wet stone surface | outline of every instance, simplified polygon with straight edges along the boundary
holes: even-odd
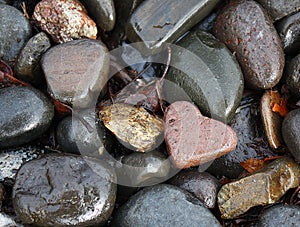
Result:
[[[234,182],[226,184],[222,187],[218,193],[218,203],[222,218],[227,219],[235,218],[244,213],[252,207],[259,205],[263,205],[272,204],[276,202],[284,195],[286,191],[299,185],[300,170],[300,166],[290,158],[285,157],[285,158],[278,159],[271,163],[261,170],[251,175]]]
[[[48,50],[44,55],[41,62],[42,68],[45,75],[49,91],[54,98],[62,102],[73,104],[74,108],[85,107],[91,107],[90,104],[94,107],[99,94],[104,85],[107,81],[110,60],[108,55],[108,51],[106,47],[101,41],[97,41],[85,39],[77,40],[58,45]]]
[[[205,208],[199,200],[181,189],[174,186],[162,184],[163,185],[158,185],[144,189],[130,198],[129,201],[118,210],[111,224],[113,226],[135,226],[139,227],[144,226],[150,227],[151,226],[172,226],[176,227],[183,226],[198,226],[200,222],[204,226],[222,226],[207,208]]]
[[[28,21],[23,15],[20,11],[13,7],[5,4],[0,4],[0,22],[1,20],[0,27],[0,58],[6,61],[14,61],[18,54],[21,49],[29,39],[32,33],[31,26]]]
[[[238,177],[243,171],[243,169],[240,163],[249,159],[254,158],[259,159],[267,157],[275,156],[270,147],[266,138],[263,126],[259,109],[260,96],[251,95],[243,97],[237,112],[232,120],[229,125],[231,126],[236,133],[238,137],[238,142],[237,146],[235,150],[215,160],[212,164],[208,169],[208,173],[209,172],[216,176],[225,176],[233,179]]]
[[[269,208],[265,210],[262,214],[259,219],[259,226],[265,227],[280,226],[295,226],[299,225],[300,221],[300,207],[298,206],[284,205],[276,205],[274,206]]]
[[[26,87],[8,87],[0,90],[0,104],[1,108],[0,117],[0,148],[16,146],[24,144],[37,138],[45,132],[49,127],[54,115],[54,109],[52,104],[48,98],[42,93],[34,88]]]
[[[166,78],[182,88],[199,108],[203,114],[210,116],[215,119],[225,122],[229,122],[238,106],[242,96],[244,85],[243,75],[236,59],[223,43],[220,42],[212,35],[198,29],[190,33],[176,44],[185,49],[180,49],[173,51],[172,60],[172,64],[178,68],[171,68],[166,77]],[[180,99],[172,92],[170,98],[166,93],[166,100]],[[193,53],[187,53],[182,50],[188,50]],[[195,59],[194,54],[201,59]]]
[[[297,109],[290,112],[289,113],[285,118],[282,125],[282,131],[284,140],[287,145],[289,149],[289,150],[297,161],[300,161],[300,130],[299,126],[300,118],[300,109]]]
[[[114,174],[103,162],[90,159],[88,163],[82,157],[67,155],[50,155],[40,159],[29,162],[22,166],[17,176],[13,191],[13,202],[15,211],[24,223],[42,226],[83,226],[104,225],[110,216],[113,210],[116,194],[116,185],[111,182],[114,178]]]
[[[173,185],[177,186],[191,193],[195,196],[209,208],[214,208],[215,206],[217,195],[220,185],[217,179],[213,176],[208,173],[204,172],[200,172],[196,169],[191,169],[193,170],[183,170],[167,182]]]
[[[288,63],[286,68],[285,75],[286,84],[289,90],[298,97],[300,97],[300,54],[299,54],[291,60],[292,61]]]
[[[276,85],[279,81],[281,79],[284,65],[284,55],[280,39],[270,19],[262,7],[254,1],[242,0],[240,1],[234,1],[230,4],[226,5],[222,12],[217,17],[214,29],[214,33],[219,40],[225,43],[230,50],[235,53],[238,60],[243,71],[246,85],[251,88],[256,89],[269,89]]]

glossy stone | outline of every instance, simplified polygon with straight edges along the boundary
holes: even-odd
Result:
[[[287,205],[275,205],[265,210],[261,215],[259,219],[259,226],[265,227],[282,226],[295,226],[299,225],[300,221],[300,208],[299,206]]]
[[[47,130],[51,122],[54,115],[54,109],[52,104],[48,98],[42,93],[34,88],[26,87],[9,87],[0,89],[0,104],[1,108],[0,115],[0,148],[16,146],[29,142],[37,138]]]
[[[227,48],[212,35],[198,29],[195,31],[190,33],[176,44],[185,49],[175,49],[172,54],[172,65],[176,66],[178,69],[172,67],[168,73],[166,78],[182,88],[205,115],[208,115],[217,120],[228,122],[233,116],[235,111],[238,106],[242,96],[244,84],[242,73],[238,63],[235,58]],[[180,99],[172,94],[166,94],[166,100]]]
[[[113,0],[81,0],[82,4],[84,5],[87,10],[89,15],[103,31],[110,31],[114,28],[116,20],[116,14]]]
[[[290,91],[298,97],[300,97],[300,54],[299,54],[291,60],[287,65],[285,72],[285,81],[287,86]]]
[[[45,153],[45,151],[39,148],[35,147],[29,147],[23,147],[14,149],[6,150],[1,150],[0,153],[0,182],[2,182],[10,186],[14,184],[16,175],[18,171],[21,167],[22,165],[31,160],[36,159],[42,157]]]
[[[243,97],[234,117],[229,124],[233,129],[236,133],[238,137],[238,142],[237,146],[235,150],[215,160],[212,164],[208,169],[208,173],[209,172],[216,176],[225,176],[231,178],[237,178],[244,170],[240,164],[242,162],[252,158],[261,159],[267,157],[276,156],[277,154],[273,153],[268,143],[264,130],[259,109],[260,101],[261,96],[251,95]]]
[[[20,11],[13,7],[5,4],[0,4],[0,22],[1,20],[0,27],[0,58],[7,62],[15,60],[21,49],[29,39],[32,33],[31,26],[29,22]]]
[[[280,147],[283,143],[283,140],[281,132],[282,121],[283,121],[282,117],[277,113],[272,111],[272,109],[275,103],[277,103],[276,101],[280,100],[280,96],[278,92],[277,91],[273,91],[267,90],[264,94],[261,99],[260,106],[260,110],[263,123],[264,127],[268,141],[269,144],[272,149],[276,149]]]
[[[286,54],[293,55],[297,55],[300,51],[300,12],[297,13],[289,16],[285,18],[278,22],[279,23],[275,26],[281,38],[283,45],[284,50]]]
[[[214,29],[214,33],[219,40],[225,43],[230,50],[236,55],[244,74],[246,85],[254,89],[268,89],[274,87],[279,81],[281,79],[284,65],[284,56],[281,41],[270,19],[264,9],[255,1],[242,0],[240,1],[232,1],[230,4],[226,5],[222,12],[217,17]]]
[[[257,0],[268,12],[272,17],[274,20],[278,20],[288,15],[298,11],[300,10],[300,2],[297,0]]]
[[[101,90],[107,81],[110,61],[107,48],[101,41],[97,41],[86,39],[77,40],[58,45],[47,51],[44,55],[41,62],[44,73],[46,78],[49,91],[51,93],[52,97],[62,102],[73,104],[73,107],[77,108],[82,107],[91,107],[90,105],[95,106],[96,101]]]
[[[130,198],[128,202],[117,211],[111,225],[116,227],[123,226],[149,227],[152,226],[171,226],[175,227],[184,226],[199,226],[199,223],[204,226],[220,227],[221,225],[208,209],[203,206],[201,202],[190,194],[174,186],[161,184],[163,185],[158,185],[144,189]]]
[[[42,226],[98,226],[105,225],[113,210],[116,193],[116,185],[112,182],[114,179],[114,173],[103,162],[90,159],[87,161],[80,156],[56,155],[50,155],[43,158],[29,162],[22,166],[18,173],[12,195],[14,207],[17,214],[24,223]]]
[[[120,177],[126,178],[129,185],[137,187],[142,187],[157,184],[162,182],[168,179],[171,166],[169,160],[161,152],[154,150],[156,151],[152,151],[145,153],[133,153],[122,158],[122,162],[126,167],[126,171],[122,170],[118,176],[118,181]]]
[[[276,202],[290,189],[298,186],[300,182],[300,166],[290,158],[285,157],[274,161],[261,170],[251,175],[234,182],[226,184],[221,188],[218,194],[218,205],[223,219],[230,219],[235,218],[244,213],[252,207],[259,205],[263,205],[272,204]]]
[[[126,37],[132,42],[137,42],[139,41],[146,42],[140,46],[145,52],[158,53],[165,42],[169,43],[173,42],[197,23],[207,16],[219,1],[217,0],[191,0],[182,5],[182,1],[178,0],[168,0],[164,1],[156,0],[151,0],[142,2],[131,16],[126,27]],[[143,47],[145,46],[147,50]]]
[[[195,196],[209,208],[214,208],[216,201],[217,195],[220,185],[217,179],[208,173],[204,172],[200,172],[196,169],[193,169],[189,170],[183,170],[167,182],[173,185],[177,186],[191,193]]]
[[[282,132],[284,140],[289,149],[289,150],[297,161],[300,161],[300,129],[299,125],[300,119],[300,109],[297,109],[290,112],[289,113],[285,118],[282,125]]]
[[[43,77],[40,66],[40,60],[42,56],[51,46],[50,40],[45,33],[41,32],[31,38],[27,43],[20,53],[18,57],[17,62],[15,66],[15,70],[18,78],[19,78],[24,81],[35,84],[40,84],[43,79]]]
[[[179,101],[171,104],[167,109],[165,113],[165,130],[164,135],[167,148],[171,160],[177,168],[187,168],[200,165],[213,160],[234,150],[237,144],[237,135],[230,127],[221,122],[203,116],[196,106],[189,102],[183,101]]]

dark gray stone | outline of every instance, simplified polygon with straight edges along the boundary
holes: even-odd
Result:
[[[287,64],[285,72],[285,82],[289,90],[294,94],[299,97],[300,97],[300,54],[299,54],[295,57]]]
[[[203,206],[201,202],[190,194],[174,186],[161,184],[163,185],[158,185],[144,189],[130,198],[128,202],[117,211],[111,225],[117,227],[117,226],[128,227],[130,226],[141,227],[159,226],[157,227],[170,226],[176,227],[183,226],[221,226],[217,220],[209,210]]]
[[[115,177],[112,170],[103,162],[90,159],[88,161],[79,156],[71,155],[56,155],[48,155],[40,159],[31,161],[23,165],[19,171],[17,176],[12,195],[14,208],[17,214],[24,223],[42,226],[103,226],[111,215],[114,205],[116,194],[116,185],[111,182],[115,182]]]
[[[7,185],[13,185],[15,180],[16,174],[23,164],[31,160],[39,158],[44,155],[45,151],[42,149],[35,147],[21,147],[23,148],[19,148],[10,150],[2,150],[0,153],[0,182],[2,182]]]
[[[217,179],[208,173],[204,172],[200,172],[196,169],[191,169],[193,170],[183,170],[167,182],[173,185],[177,186],[193,194],[194,195],[209,208],[214,208],[216,201],[217,195],[220,185]]]
[[[288,147],[291,153],[297,161],[300,161],[300,129],[299,125],[300,121],[300,109],[296,109],[288,113],[288,114],[285,118],[282,125],[282,132],[284,140]]]
[[[257,0],[268,12],[274,20],[278,20],[288,15],[298,11],[300,10],[300,1],[298,0]]]
[[[28,87],[8,87],[0,90],[0,104],[1,108],[0,117],[0,148],[16,146],[29,142],[37,138],[47,130],[51,122],[54,115],[54,107],[48,98],[38,90]]]
[[[166,79],[170,80],[182,88],[199,108],[203,114],[208,115],[215,119],[225,122],[229,122],[238,106],[242,96],[244,85],[243,75],[236,59],[223,43],[219,42],[214,36],[199,29],[190,33],[177,43],[180,46],[185,49],[173,50],[172,57],[172,65],[180,68],[178,69],[172,67],[167,74]],[[166,100],[178,101],[179,97],[172,92],[165,92]],[[195,59],[191,54],[182,50],[188,50],[201,59]]]
[[[300,12],[299,12],[295,14],[287,17],[281,20],[276,26],[278,32],[281,38],[283,45],[284,50],[286,54],[293,55],[300,53]]]
[[[110,31],[114,28],[116,20],[116,14],[113,0],[81,0],[81,2],[86,8],[88,12],[88,14],[96,23],[103,31]]]
[[[40,66],[40,60],[42,56],[51,46],[50,40],[45,33],[41,32],[40,32],[29,40],[25,46],[21,51],[18,57],[17,62],[15,66],[15,70],[18,78],[19,78],[24,81],[35,84],[39,84],[44,79],[43,76]]]
[[[10,61],[14,61],[21,49],[29,39],[31,36],[32,32],[30,23],[20,11],[13,7],[5,4],[0,4],[0,22],[1,20],[0,27],[0,56],[3,60],[8,62]]]
[[[265,210],[262,214],[259,219],[259,226],[264,227],[283,226],[290,227],[295,226],[299,226],[300,220],[300,208],[299,206],[287,205],[276,205],[274,206],[269,208]]]
[[[244,170],[240,164],[240,163],[249,159],[254,158],[259,159],[267,157],[276,156],[276,154],[272,152],[272,150],[269,145],[265,134],[262,122],[259,108],[260,102],[260,97],[254,95],[244,96],[237,110],[235,115],[229,124],[237,134],[238,138],[238,143],[237,148],[233,151],[215,160],[208,169],[207,171],[211,173],[216,176],[225,176],[231,178],[237,178]]]
[[[164,1],[156,0],[143,1],[136,10],[132,14],[126,27],[126,37],[132,42],[139,42],[137,41],[145,42],[143,45],[141,42],[141,48],[147,52],[158,53],[163,46],[164,42],[171,43],[173,42],[209,14],[219,1],[220,0],[192,0],[188,1],[183,4],[181,0],[166,0]]]

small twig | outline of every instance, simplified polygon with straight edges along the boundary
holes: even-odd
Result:
[[[292,195],[290,199],[290,204],[293,204],[293,201],[295,197],[300,190],[300,186],[298,186]]]
[[[152,64],[151,63],[147,65],[146,68],[145,68],[139,73],[138,74],[133,80],[134,81],[135,81],[141,76],[149,69]]]
[[[30,18],[30,16],[28,15],[25,2],[22,2],[21,5],[21,7],[23,11],[25,17],[29,20]]]
[[[114,68],[118,73],[115,74],[116,77],[120,80],[126,85],[132,81],[132,79],[128,74],[126,70],[120,65],[114,61],[111,60],[110,65],[110,66]]]

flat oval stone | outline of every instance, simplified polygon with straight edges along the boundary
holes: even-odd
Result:
[[[214,208],[215,206],[217,195],[220,185],[217,179],[213,176],[208,173],[204,172],[199,172],[199,171],[195,169],[190,169],[192,170],[183,170],[167,182],[173,185],[177,186],[191,193],[195,196],[209,208]]]
[[[196,106],[189,102],[183,101],[179,101],[171,104],[167,109],[165,113],[165,130],[164,134],[168,152],[172,161],[177,168],[187,168],[200,165],[213,160],[234,150],[237,144],[237,137],[235,132],[228,126],[221,122],[203,116]]]
[[[289,90],[298,97],[300,97],[300,54],[295,57],[287,64],[285,72],[285,82]]]
[[[164,43],[171,43],[173,42],[193,26],[204,18],[209,14],[219,1],[220,0],[191,0],[182,5],[182,1],[178,0],[167,0],[163,1],[157,0],[151,0],[142,2],[131,16],[126,27],[126,37],[132,42],[144,42],[143,47],[145,46],[147,49],[141,47],[144,51],[155,53],[159,52]]]
[[[18,78],[19,78],[24,81],[35,84],[41,83],[39,82],[43,80],[43,77],[40,66],[40,60],[42,56],[51,46],[50,40],[45,33],[41,32],[31,38],[24,47],[21,51],[18,57],[17,62],[15,66],[15,70]]]
[[[14,208],[16,213],[24,223],[42,226],[95,226],[105,225],[113,210],[116,194],[116,185],[112,182],[114,179],[114,175],[111,169],[106,166],[103,162],[90,159],[88,161],[79,156],[63,155],[59,155],[55,154],[44,157],[40,159],[31,161],[23,165],[19,171],[17,176],[12,195]]]
[[[277,113],[273,111],[272,112],[272,108],[276,102],[276,99],[280,101],[280,96],[278,92],[276,91],[267,90],[264,94],[261,99],[260,108],[261,115],[264,127],[268,141],[269,144],[272,149],[276,149],[278,148],[283,144],[283,140],[281,132],[282,122],[283,120],[281,116]]]
[[[185,49],[175,49],[172,54],[172,60],[171,65],[178,67],[176,68],[172,67],[167,74],[166,79],[171,81],[182,88],[189,96],[192,100],[200,109],[204,114],[221,121],[229,122],[238,106],[242,96],[244,85],[243,75],[236,59],[223,43],[220,42],[212,35],[198,29],[195,32],[191,32],[176,44]],[[192,54],[195,54],[198,59],[194,63]],[[171,100],[171,98],[167,98],[166,100]],[[169,97],[167,93],[165,97]],[[191,51],[191,53],[186,51],[186,50]]]
[[[299,126],[300,118],[300,109],[296,109],[288,113],[288,114],[285,118],[282,125],[282,133],[284,140],[287,145],[289,149],[289,150],[297,161],[300,161],[300,130]]]
[[[300,49],[300,12],[299,12],[284,18],[277,23],[276,28],[279,34],[282,41],[284,50],[286,54],[293,55],[295,55],[299,53]]]
[[[246,85],[254,89],[268,89],[274,87],[279,81],[281,79],[284,65],[284,55],[280,39],[270,19],[263,8],[255,1],[242,0],[240,1],[234,1],[227,5],[217,17],[214,29],[214,33],[219,40],[225,43],[230,50],[236,55],[244,74]]]
[[[265,227],[280,226],[295,226],[299,225],[300,221],[300,208],[299,206],[291,205],[276,205],[274,206],[269,208],[264,211],[261,215],[259,219],[259,226]]]
[[[21,49],[29,39],[32,33],[31,26],[29,22],[26,18],[20,11],[13,7],[5,4],[0,4],[0,22],[1,20],[0,27],[0,58],[7,62],[14,61]]]
[[[252,95],[247,95],[249,96],[244,96],[238,108],[234,117],[229,124],[233,129],[236,133],[238,137],[238,142],[237,146],[235,150],[215,160],[210,166],[207,171],[212,174],[220,177],[225,176],[232,179],[237,178],[244,170],[240,164],[240,163],[245,161],[249,159],[261,159],[266,157],[270,157],[278,155],[278,154],[273,153],[268,143],[264,130],[260,112],[259,108],[260,102],[260,96]]]
[[[0,104],[1,108],[0,115],[0,148],[16,146],[29,142],[37,138],[47,130],[54,116],[54,107],[48,98],[42,93],[34,88],[26,87],[9,87],[0,89]]]
[[[272,17],[274,20],[278,20],[284,17],[300,10],[300,2],[297,0],[257,0],[268,12]]]
[[[174,186],[162,184],[146,188],[131,197],[128,202],[117,211],[111,225],[116,227],[123,226],[171,226],[175,227],[184,226],[199,226],[199,223],[204,226],[216,226],[220,227],[221,225],[208,209],[203,206],[201,202],[190,194]]]
[[[234,182],[226,184],[221,188],[218,194],[218,203],[222,218],[227,219],[235,218],[244,213],[252,207],[262,205],[272,204],[276,202],[290,189],[298,186],[300,182],[300,166],[290,158],[285,157],[274,161],[261,170],[249,176]]]
[[[116,21],[116,15],[115,8],[113,0],[81,0],[82,4],[84,5],[88,12],[90,16],[103,31],[110,31],[114,28]]]
[[[59,101],[71,104],[76,107],[87,107],[92,104],[94,106],[101,90],[104,86],[106,84],[109,71],[110,58],[106,46],[100,41],[85,39],[77,40],[58,45],[48,50],[44,55],[41,61],[42,68],[44,72],[49,90],[52,96]]]

